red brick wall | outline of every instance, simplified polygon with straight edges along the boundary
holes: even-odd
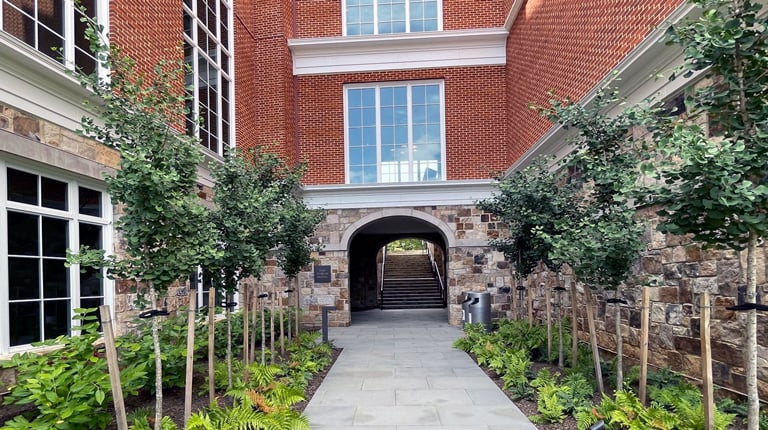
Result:
[[[287,46],[287,40],[292,34],[291,2],[286,0],[248,0],[235,2],[235,61],[237,136],[237,145],[241,148],[278,144],[276,152],[295,162],[295,141],[293,84],[291,54]]]
[[[505,117],[504,68],[500,66],[484,67],[450,68],[412,71],[399,71],[321,76],[298,77],[299,95],[300,159],[308,161],[309,169],[304,181],[308,184],[344,184],[344,136],[343,85],[351,83],[432,79],[445,79],[446,162],[447,174],[449,180],[488,178],[492,173],[506,168],[511,163],[504,151],[492,150],[503,146],[506,140]]]
[[[546,104],[548,91],[553,88],[558,94],[578,100],[592,88],[656,26],[660,24],[682,1],[678,0],[649,1],[645,0],[528,0],[522,7],[510,32],[507,43],[507,61],[508,71],[507,84],[509,150],[512,159],[517,159],[550,128],[551,124],[527,107],[528,103]]]
[[[505,0],[443,0],[443,30],[469,29],[502,27],[506,18]]]
[[[448,30],[482,28],[499,27],[503,26],[506,14],[509,9],[506,5],[511,0],[443,0],[443,29]],[[332,36],[342,36],[342,17],[341,0],[296,0],[297,8],[297,37],[304,38]]]
[[[164,0],[116,0],[109,3],[110,24],[110,41],[120,46],[123,52],[138,62],[139,69],[143,72],[150,73],[158,62],[163,59],[174,58],[183,59],[183,54],[180,49],[183,35],[183,22],[182,3],[178,1]]]

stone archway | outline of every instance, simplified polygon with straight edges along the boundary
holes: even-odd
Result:
[[[439,261],[439,269],[444,276],[447,272],[447,261],[448,251],[454,240],[452,230],[440,220],[422,212],[412,210],[396,209],[382,211],[368,216],[351,225],[345,232],[340,244],[346,248],[349,261],[349,285],[350,307],[351,311],[375,308],[379,306],[379,291],[381,275],[382,248],[389,243],[398,239],[411,238],[420,239],[431,243]]]

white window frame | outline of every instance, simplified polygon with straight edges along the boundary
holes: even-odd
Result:
[[[233,6],[231,0],[215,1],[216,17],[223,17],[221,9],[222,5],[227,6],[226,16],[228,33],[223,41],[220,34],[212,35],[197,16],[198,1],[184,2],[183,7],[183,13],[192,19],[193,30],[191,36],[185,33],[183,37],[185,45],[190,46],[193,52],[190,63],[192,76],[188,76],[187,86],[192,86],[193,108],[190,114],[191,118],[199,118],[200,113],[199,106],[200,74],[198,56],[203,55],[210,64],[215,64],[219,90],[215,108],[217,113],[216,135],[218,143],[218,150],[210,152],[222,157],[229,150],[235,147],[235,111],[234,47]],[[229,121],[228,133],[229,137],[229,142],[223,142],[222,114],[222,103],[221,84],[223,77],[229,81],[229,90],[227,96],[229,103],[228,117]],[[213,62],[207,52],[199,47],[197,27],[202,27],[216,42],[216,55],[217,61]],[[221,61],[223,49],[227,53],[228,61],[226,66],[229,72],[222,70]],[[198,122],[195,127],[195,135],[200,138],[200,126]],[[217,33],[221,33],[221,25],[216,25]],[[204,148],[210,151],[207,145],[202,144]],[[226,42],[226,49],[222,47]]]
[[[365,34],[355,35],[352,37],[363,36],[379,35],[378,0],[373,0],[373,4],[374,20],[373,19],[374,31],[372,34]],[[437,29],[433,31],[443,31],[443,0],[437,0]],[[342,36],[348,36],[347,29],[347,16],[346,12],[347,8],[347,0],[342,0],[341,12],[342,16]],[[410,26],[411,26],[410,13],[410,0],[405,0],[405,15],[406,31],[403,33],[411,33]],[[385,34],[404,34],[402,33],[382,33]],[[425,32],[416,32],[420,34]]]
[[[62,62],[60,62],[66,69],[75,70],[75,55],[76,51],[75,36],[74,32],[76,27],[77,14],[75,0],[63,0],[64,16],[63,36]],[[103,28],[103,34],[105,39],[109,33],[109,1],[96,0],[94,3],[96,6],[96,20]],[[37,55],[56,61],[43,52],[39,51],[38,47],[27,44],[25,41],[20,41],[23,46],[27,47]],[[4,0],[0,0],[0,31],[12,36],[12,34],[4,31],[3,26],[3,17],[6,7],[13,7],[4,5]],[[101,78],[105,78],[109,75],[108,71],[96,60],[96,68],[97,72]],[[35,23],[39,22],[35,19]]]
[[[377,184],[385,183],[390,184],[421,183],[445,181],[447,177],[446,154],[445,107],[445,85],[444,80],[419,80],[415,81],[396,81],[350,84],[344,85],[343,90],[345,169],[345,184],[370,185],[370,183],[352,183],[350,171],[349,121],[348,114],[349,101],[348,96],[350,89],[358,89],[375,88],[376,122]],[[440,150],[440,177],[432,181],[421,181],[413,179],[414,170],[413,150],[412,95],[411,86],[438,85],[440,94],[440,131],[441,135]],[[407,87],[408,131],[408,147],[410,171],[410,180],[399,182],[382,182],[382,167],[381,118],[380,89],[386,87]]]
[[[8,238],[8,210],[42,216],[52,217],[69,220],[68,231],[70,248],[79,248],[79,221],[102,226],[102,246],[110,254],[113,248],[112,205],[103,183],[72,175],[67,175],[55,170],[34,165],[7,161],[0,159],[0,176],[4,185],[0,186],[0,237]],[[68,207],[65,211],[8,200],[6,181],[8,168],[17,170],[67,183],[67,191]],[[0,356],[32,349],[31,344],[10,346],[10,327],[9,314],[8,239],[0,242]],[[102,198],[101,204],[102,216],[98,217],[80,214],[76,205],[79,186],[101,192]],[[69,296],[71,313],[80,306],[79,265],[73,265],[69,268],[68,277],[70,288]],[[114,282],[106,277],[103,281],[103,303],[111,306],[114,302]],[[71,333],[77,335],[76,322],[71,321]]]

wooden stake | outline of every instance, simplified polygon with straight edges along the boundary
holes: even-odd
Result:
[[[615,305],[615,319],[616,347],[617,354],[616,357],[616,390],[623,390],[623,340],[621,328],[621,303],[618,301]],[[615,298],[617,299],[621,299],[621,285],[618,285],[616,289]]]
[[[547,335],[547,362],[550,362],[552,355],[552,322],[551,313],[552,309],[551,304],[551,280],[547,279],[546,285],[544,285],[545,293],[545,309],[546,313]]]
[[[295,333],[297,339],[299,337],[300,329],[300,307],[301,309],[300,302],[300,284],[298,274],[296,279],[296,283],[295,294],[296,298],[295,321]]]
[[[571,368],[575,370],[578,360],[578,300],[576,283],[575,279],[567,278],[570,287],[571,303],[571,316],[572,320],[571,324],[572,338],[572,359]]]
[[[256,338],[257,330],[256,321],[258,308],[259,304],[259,300],[256,296],[258,295],[258,290],[254,292],[254,297],[251,303],[251,319],[250,323],[252,327],[252,333],[249,340],[250,344],[249,350],[253,361],[255,359]]]
[[[599,351],[597,341],[594,314],[592,307],[592,295],[589,286],[585,286],[585,295],[587,319],[589,328],[590,340],[592,351],[595,374],[600,395],[604,394],[604,388],[601,370]]]
[[[272,285],[272,289],[270,297],[269,296],[270,302],[270,363],[274,365],[275,347],[275,302],[274,285]]]
[[[250,321],[249,308],[249,300],[248,287],[244,285],[243,290],[243,297],[241,301],[243,310],[243,363],[245,368],[247,368],[250,361],[250,356],[251,356],[249,348],[248,349],[250,335],[249,330]]]
[[[128,430],[127,418],[120,379],[120,372],[116,348],[115,347],[114,336],[109,305],[100,305],[99,310],[104,335],[106,355],[114,405],[116,414],[116,421],[118,430]]]
[[[195,321],[196,299],[197,290],[192,288],[189,292],[189,305],[188,314],[186,360],[185,391],[184,414],[184,421],[185,427],[191,415],[192,399],[193,377],[194,352],[195,334]]]
[[[704,419],[704,430],[714,430],[715,411],[713,385],[712,362],[712,356],[710,340],[710,318],[711,312],[709,292],[704,292],[701,297],[701,317],[700,324],[701,346],[702,380]]]
[[[642,293],[641,323],[640,344],[640,375],[638,395],[639,399],[642,404],[646,405],[646,390],[647,384],[648,362],[649,325],[650,311],[650,287],[644,287]]]
[[[209,391],[209,405],[215,400],[215,357],[214,353],[215,349],[214,341],[215,337],[215,303],[216,291],[213,287],[208,290],[208,363]]]
[[[529,327],[533,326],[534,319],[533,312],[533,285],[536,285],[532,283],[531,284],[530,286],[527,290],[527,305],[528,317]]]
[[[260,299],[259,303],[261,311],[260,310],[261,319],[260,317],[261,323],[261,364],[264,365],[265,363],[265,344],[266,340],[265,339],[266,335],[265,330],[265,317],[264,315],[265,305],[263,301],[265,299]]]

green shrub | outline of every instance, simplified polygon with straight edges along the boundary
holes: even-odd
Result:
[[[10,387],[10,394],[3,399],[6,404],[33,404],[38,408],[32,413],[18,416],[5,423],[4,429],[57,429],[80,430],[103,428],[112,420],[112,409],[111,390],[106,360],[94,352],[93,343],[101,337],[98,323],[92,309],[76,309],[74,320],[80,322],[80,336],[64,337],[34,345],[56,346],[60,348],[44,354],[29,352],[14,355],[10,361],[3,363],[3,367],[14,367],[17,372],[17,383]],[[121,381],[124,393],[135,394],[147,380],[144,362],[123,364],[121,371]]]
[[[186,380],[187,319],[188,313],[187,308],[181,307],[175,314],[161,320],[159,333],[161,353],[163,360],[163,388],[184,387]],[[119,340],[122,346],[121,358],[124,362],[139,363],[147,363],[148,371],[154,374],[154,353],[151,328],[152,324],[152,319],[138,319],[137,332],[122,336]],[[198,322],[195,328],[195,349],[201,352],[207,348],[207,329],[205,325]],[[147,386],[153,393],[155,390],[154,379],[150,378],[147,382]]]
[[[535,379],[531,381],[530,385],[537,388],[537,409],[540,414],[530,417],[531,421],[538,424],[549,423],[562,423],[565,419],[567,410],[564,404],[562,403],[561,398],[571,396],[570,387],[556,384],[559,373],[552,374],[545,368],[540,370]]]

